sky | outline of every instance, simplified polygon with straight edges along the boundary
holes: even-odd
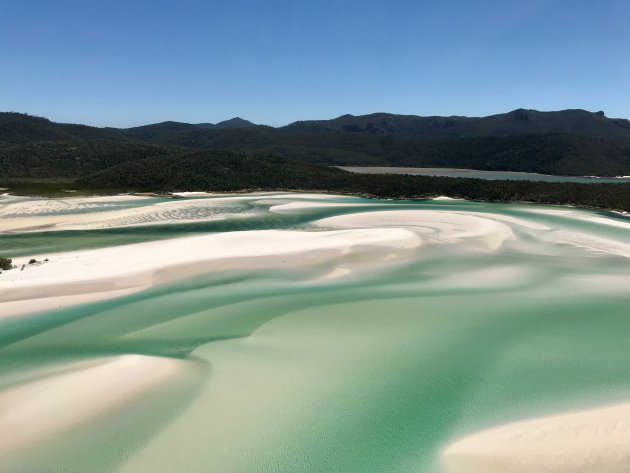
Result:
[[[630,1],[626,0],[292,0],[124,0],[0,0],[0,111],[23,112],[61,122],[126,127],[169,120],[188,122],[216,122],[238,116],[275,127],[302,119],[326,119],[349,113],[356,115],[377,112],[423,115],[457,115],[480,116],[506,112],[520,107],[547,110],[581,108],[593,111],[603,110],[610,117],[630,118]]]

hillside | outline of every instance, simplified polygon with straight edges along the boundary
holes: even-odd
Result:
[[[73,124],[58,124],[43,118],[14,113],[0,113],[0,178],[63,178],[84,176],[120,163],[149,157],[174,156],[182,152],[179,148],[145,142],[124,137],[112,130]]]
[[[194,190],[232,191],[259,189],[311,188],[336,176],[350,174],[336,168],[313,165],[276,156],[262,155],[241,155],[229,152],[209,151],[199,151],[179,156],[176,160],[169,157],[148,158],[117,165],[79,180],[80,184],[104,188],[138,188],[163,191]]]
[[[345,115],[332,120],[302,121],[278,128],[253,124],[238,117],[224,122],[193,124],[170,121],[126,129],[102,128],[54,123],[42,118],[10,113],[0,114],[0,163],[5,177],[71,176],[79,178],[124,162],[154,157],[176,157],[189,150],[218,150],[259,155],[276,155],[305,162],[328,165],[452,167],[486,170],[517,171],[565,175],[594,175],[603,176],[630,175],[630,121],[606,118],[604,114],[577,110],[546,112],[520,109],[508,113],[484,117],[427,117],[396,115],[383,113],[360,116]]]
[[[458,198],[491,201],[527,201],[551,204],[568,204],[630,211],[630,184],[584,184],[517,181],[493,181],[478,179],[448,178],[420,176],[354,174],[334,168],[309,164],[269,155],[244,155],[226,152],[198,151],[181,156],[176,160],[168,158],[150,158],[121,164],[76,181],[78,185],[102,188],[129,188],[156,191],[220,191],[290,190],[323,191],[358,194],[386,198],[427,198],[443,195]]]
[[[245,153],[272,153],[298,160],[327,165],[363,165],[437,167],[459,167],[475,169],[535,172],[548,174],[613,176],[630,173],[630,122],[622,119],[609,119],[601,113],[593,113],[582,110],[568,110],[557,112],[542,112],[520,109],[509,113],[484,117],[427,117],[396,115],[383,113],[360,116],[347,115],[331,120],[303,121],[279,128],[260,126],[232,129],[202,129],[197,126],[161,128],[154,126],[151,134],[139,134],[138,129],[120,130],[124,135],[156,143],[199,149],[219,149]]]

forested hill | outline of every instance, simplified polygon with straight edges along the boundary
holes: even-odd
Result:
[[[22,114],[0,113],[0,167],[7,176],[84,176],[119,163],[158,156],[175,158],[187,150],[218,150],[259,155],[272,154],[296,160],[325,165],[368,165],[418,167],[450,167],[489,170],[535,172],[544,174],[613,176],[630,174],[630,124],[628,120],[608,118],[603,113],[572,110],[552,112],[519,109],[508,113],[483,117],[425,117],[382,113],[360,116],[345,115],[332,120],[302,121],[280,128],[257,125],[238,117],[218,124],[167,122],[126,129],[102,128],[56,123]]]
[[[548,112],[523,109],[518,109],[511,112],[483,117],[444,116],[432,116],[398,115],[386,113],[378,113],[360,116],[346,115],[330,120],[300,121],[287,125],[287,129],[314,132],[329,132],[333,131],[353,133],[366,133],[380,135],[407,135],[428,137],[457,138],[464,138],[494,136],[498,137],[537,134],[569,134],[610,139],[621,138],[630,140],[630,121],[623,119],[609,119],[602,111],[594,113],[579,109]]]
[[[189,150],[130,139],[107,129],[71,124],[58,124],[43,118],[14,113],[0,113],[0,179],[15,178],[74,178],[84,176],[120,163],[151,157],[168,156],[172,157]]]
[[[448,178],[422,176],[353,174],[336,168],[309,164],[275,156],[256,155],[242,155],[226,152],[198,151],[181,156],[176,160],[166,157],[144,159],[117,165],[79,180],[76,185],[103,188],[128,188],[155,191],[224,191],[290,190],[323,191],[358,194],[384,198],[427,198],[443,195],[460,198],[491,201],[527,201],[550,204],[568,204],[630,211],[630,184],[583,184],[516,181],[494,181],[478,179]]]

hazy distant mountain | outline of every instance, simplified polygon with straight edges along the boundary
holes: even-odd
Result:
[[[552,112],[519,109],[508,113],[482,117],[427,117],[381,113],[359,116],[345,115],[331,120],[301,121],[279,128],[257,125],[237,117],[217,124],[193,124],[170,121],[126,129],[102,128],[54,123],[42,118],[12,113],[0,113],[0,168],[5,176],[45,174],[79,176],[105,168],[113,162],[120,163],[153,156],[179,156],[185,149],[220,150],[261,155],[271,154],[311,163],[333,165],[364,165],[438,167],[455,167],[490,170],[521,171],[570,175],[630,175],[630,124],[629,120],[608,118],[601,112],[594,113],[583,110],[568,110]]]

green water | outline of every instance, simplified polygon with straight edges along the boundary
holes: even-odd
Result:
[[[630,345],[628,341],[630,288],[610,282],[626,280],[630,268],[628,256],[586,249],[547,237],[557,231],[576,232],[630,246],[627,220],[567,208],[574,214],[560,215],[534,213],[559,208],[458,202],[382,202],[351,198],[327,199],[323,202],[366,204],[361,207],[311,209],[282,214],[271,212],[256,196],[240,205],[256,207],[255,217],[225,221],[90,231],[29,233],[0,236],[0,249],[27,254],[114,245],[202,233],[275,228],[317,231],[313,221],[340,214],[390,210],[443,210],[512,218],[548,227],[547,231],[521,225],[510,225],[515,237],[493,252],[475,251],[462,244],[421,246],[405,261],[338,279],[321,280],[331,267],[319,266],[273,270],[225,271],[161,286],[117,299],[0,321],[0,392],[28,383],[53,377],[72,363],[104,356],[135,354],[178,359],[185,367],[176,377],[105,413],[0,456],[0,471],[41,472],[439,472],[439,452],[449,441],[480,429],[522,418],[630,399]],[[492,271],[509,269],[497,278]]]

